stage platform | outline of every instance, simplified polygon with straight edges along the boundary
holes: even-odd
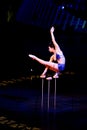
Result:
[[[74,78],[62,79],[64,78],[57,79],[56,90],[56,104],[54,107],[54,79],[51,81],[50,86],[49,105],[49,109],[48,106],[48,81],[44,79],[44,83],[43,102],[43,107],[42,104],[42,83],[41,79],[37,78],[39,79],[31,79],[19,82],[8,84],[4,86],[0,86],[0,129],[9,129],[30,130],[62,130],[67,129],[72,130],[70,129],[76,130],[83,129],[87,128],[87,98],[85,86],[83,86],[84,92],[79,86],[83,84],[84,82],[80,80],[80,81]]]

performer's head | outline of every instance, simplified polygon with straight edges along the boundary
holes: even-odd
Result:
[[[49,52],[54,53],[55,49],[55,48],[52,42],[50,42],[48,46]]]

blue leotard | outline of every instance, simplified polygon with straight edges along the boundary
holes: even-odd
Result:
[[[63,54],[59,55],[60,54],[56,54],[56,58],[57,62],[60,58],[63,58],[64,63],[58,63],[58,69],[61,71],[63,71],[65,67],[65,58]]]

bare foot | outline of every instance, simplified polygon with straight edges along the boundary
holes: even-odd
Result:
[[[37,57],[31,54],[29,54],[29,57],[33,59],[34,59],[36,58]]]
[[[52,77],[55,78],[59,78],[59,77],[58,73],[54,73],[56,74]]]
[[[40,78],[45,78],[47,76],[45,75],[41,75]]]

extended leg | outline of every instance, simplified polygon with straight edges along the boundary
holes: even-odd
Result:
[[[58,64],[56,63],[51,62],[43,60],[33,55],[29,54],[29,57],[37,61],[41,64],[46,66],[47,67],[51,70],[57,72],[58,72]]]

